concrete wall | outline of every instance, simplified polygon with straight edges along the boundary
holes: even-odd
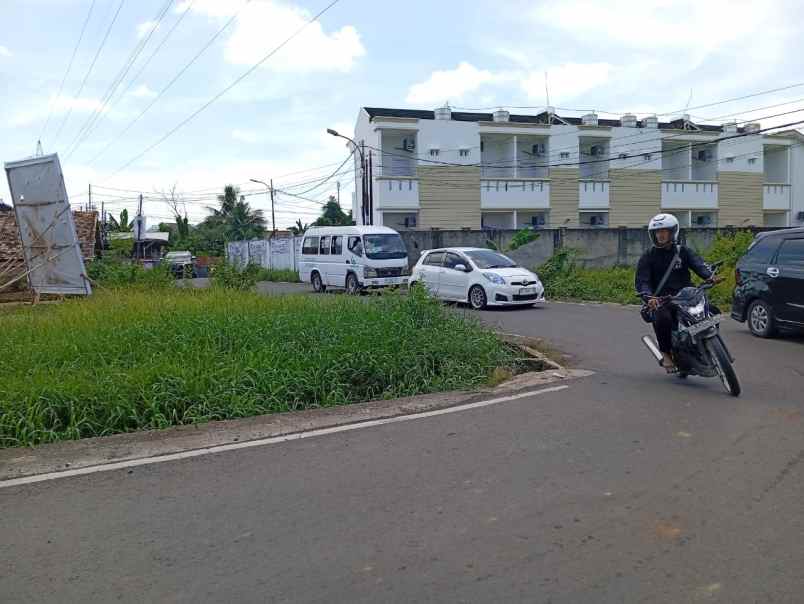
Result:
[[[513,251],[505,253],[524,266],[535,268],[547,260],[560,248],[573,248],[578,250],[578,260],[581,265],[593,268],[601,268],[619,265],[635,266],[641,255],[651,245],[646,228],[611,228],[607,229],[540,229],[536,240]],[[506,251],[516,231],[484,231],[472,230],[446,231],[408,231],[400,233],[408,250],[411,266],[416,263],[424,250],[445,247],[488,247],[489,241],[502,251]],[[732,232],[731,229],[695,228],[682,230],[682,242],[701,253],[709,249],[714,242],[718,232]],[[760,228],[750,228],[753,233],[774,229]]]

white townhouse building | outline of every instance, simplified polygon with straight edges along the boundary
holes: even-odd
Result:
[[[804,226],[804,135],[795,130],[764,134],[758,124],[697,125],[686,115],[669,122],[627,114],[620,119],[600,119],[593,112],[582,117],[562,117],[549,108],[537,115],[514,115],[504,110],[488,113],[457,112],[445,106],[434,111],[363,107],[358,114],[354,137],[365,159],[365,202],[360,152],[355,153],[356,186],[352,212],[358,222],[389,226],[396,229],[516,229],[528,226],[563,227],[641,227],[660,210],[676,215],[683,226],[704,227],[743,226]]]

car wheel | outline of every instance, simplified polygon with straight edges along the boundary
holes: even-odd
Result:
[[[475,284],[469,291],[469,303],[472,308],[476,310],[483,310],[487,305],[487,297],[485,292],[481,286]]]
[[[346,282],[346,293],[350,295],[356,295],[360,293],[361,288],[358,280],[356,276],[352,273],[347,275]]]
[[[314,292],[318,293],[322,293],[326,291],[326,288],[323,283],[320,274],[317,272],[313,272],[311,279],[312,284]]]
[[[766,338],[772,337],[775,333],[775,321],[771,307],[764,300],[756,300],[749,305],[748,314],[748,323],[750,331],[756,336]]]

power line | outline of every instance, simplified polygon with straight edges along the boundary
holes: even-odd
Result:
[[[147,147],[141,152],[128,161],[115,171],[112,175],[113,176],[122,171],[156,147],[210,106],[252,73],[297,36],[311,24],[316,21],[331,8],[341,0],[333,0],[327,6],[306,22],[282,42],[251,67],[228,86],[205,103],[189,116],[183,120],[154,143]]]
[[[162,97],[201,56],[229,26],[233,23],[245,6],[249,4],[252,0],[245,0],[245,3],[238,10],[201,48],[179,71],[146,107],[96,155],[89,161],[88,166],[92,165],[115,143],[155,105]],[[128,166],[125,166],[119,170],[115,174],[123,169]]]
[[[141,53],[150,40],[172,4],[174,0],[167,0],[155,17],[155,23],[146,36],[140,40],[131,52],[118,73],[103,95],[100,105],[89,116],[68,148],[66,159],[70,158],[89,136],[97,124],[104,111],[109,110],[112,105],[110,101]]]
[[[57,102],[61,96],[65,83],[70,72],[79,47],[82,41],[88,24],[96,2],[96,0],[92,0],[86,16],[78,39],[73,50],[67,69],[61,81],[55,100]],[[53,105],[54,99],[51,100],[47,118],[41,130],[38,138],[40,141],[49,124],[53,111]]]
[[[82,81],[78,91],[74,98],[77,101],[86,84],[103,49],[125,1],[121,0],[112,19],[89,67]],[[54,138],[54,145],[58,140],[63,129],[72,114],[73,106],[71,105]]]

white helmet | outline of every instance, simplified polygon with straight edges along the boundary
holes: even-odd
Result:
[[[655,235],[655,232],[662,229],[669,229],[671,232],[671,240],[673,244],[677,243],[680,228],[677,218],[671,214],[658,214],[651,219],[648,226],[649,236],[654,246],[657,246]]]

